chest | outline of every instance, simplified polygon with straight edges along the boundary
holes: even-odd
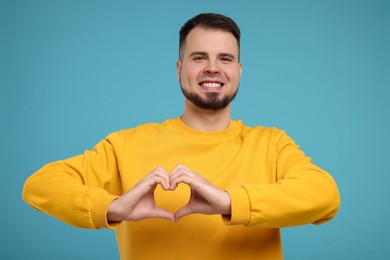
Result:
[[[168,172],[172,171],[176,165],[181,164],[202,175],[212,183],[220,188],[225,189],[236,187],[249,183],[253,184],[260,183],[272,183],[276,181],[275,172],[275,160],[272,145],[269,141],[258,138],[242,138],[238,137],[234,139],[216,143],[203,143],[188,141],[182,141],[178,140],[172,141],[166,139],[156,138],[139,142],[135,141],[127,145],[123,158],[119,161],[119,165],[123,188],[126,190],[132,187],[154,169],[160,165]]]

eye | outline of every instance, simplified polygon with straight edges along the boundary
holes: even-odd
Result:
[[[194,56],[193,59],[195,61],[202,61],[206,59],[204,56]]]
[[[233,59],[231,57],[227,56],[223,56],[222,58],[221,56],[221,61],[225,63],[228,63],[233,61]]]

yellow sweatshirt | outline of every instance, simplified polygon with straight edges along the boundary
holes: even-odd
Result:
[[[161,124],[147,124],[110,134],[107,138],[95,146],[93,150],[69,159],[48,164],[27,179],[23,192],[23,199],[33,207],[77,227],[96,229],[103,228],[113,228],[116,232],[121,259],[270,259],[274,260],[283,259],[279,228],[311,223],[320,224],[329,220],[335,216],[340,202],[337,186],[330,175],[313,164],[285,132],[274,128],[255,127],[251,128],[243,125],[241,121],[232,120],[230,125],[225,131],[205,132],[192,129],[186,126],[179,118],[166,120]],[[106,212],[111,201],[133,187],[140,180],[159,165],[169,172],[179,163],[202,175],[215,185],[227,191],[231,198],[232,216],[223,218],[219,215],[188,215],[176,223],[163,219],[147,219],[135,222],[107,223]],[[180,184],[175,191],[165,191],[158,187],[155,192],[156,201],[159,206],[175,212],[189,201],[190,189],[184,184]]]

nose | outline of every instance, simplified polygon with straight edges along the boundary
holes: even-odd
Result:
[[[205,72],[208,74],[214,75],[215,74],[219,74],[220,72],[219,66],[218,66],[217,62],[216,62],[209,60],[206,67],[205,68]]]

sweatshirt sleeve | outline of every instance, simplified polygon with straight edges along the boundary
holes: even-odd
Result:
[[[47,164],[27,179],[24,186],[22,197],[29,205],[38,210],[48,214],[64,222],[73,226],[92,229],[107,228],[112,228],[116,225],[107,222],[106,214],[111,201],[118,197],[118,193],[115,189],[119,174],[118,163],[118,159],[122,151],[121,147],[123,144],[123,135],[119,132],[110,135],[105,139],[99,143],[91,150],[87,150],[83,154],[68,159]]]
[[[232,225],[238,224],[258,227],[277,228],[307,224],[321,224],[333,218],[337,213],[340,203],[339,193],[336,184],[333,179],[329,174],[312,163],[310,158],[303,153],[290,137],[286,135],[284,131],[273,129],[271,147],[268,147],[268,152],[273,156],[269,156],[273,162],[269,174],[275,171],[277,179],[275,183],[257,184],[246,184],[234,189],[228,190],[231,200],[232,214],[229,219],[224,218],[225,223]]]

